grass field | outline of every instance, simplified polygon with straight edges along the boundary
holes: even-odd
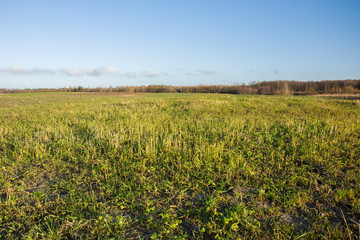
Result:
[[[266,96],[188,94],[103,95],[54,93],[50,94],[28,94],[0,95],[0,239],[74,239],[141,238],[186,239],[190,238],[223,239],[324,239],[360,239],[360,101],[356,99],[340,99],[328,97]]]

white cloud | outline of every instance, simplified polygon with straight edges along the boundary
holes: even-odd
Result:
[[[151,77],[158,77],[159,75],[159,74],[149,71],[143,71],[141,72],[142,76],[153,78]]]
[[[207,70],[199,69],[197,70],[200,74],[208,76],[213,75],[217,75],[217,72],[211,70]]]
[[[160,72],[158,73],[150,71],[144,70],[143,71],[137,72],[126,72],[120,75],[123,77],[130,78],[144,77],[149,78],[154,78],[159,77],[166,76],[170,75],[166,72]]]
[[[99,68],[90,69],[74,68],[49,69],[35,67],[31,69],[26,69],[15,66],[11,67],[0,68],[0,73],[4,73],[20,75],[42,74],[64,74],[71,77],[77,77],[86,75],[91,76],[98,76],[105,75],[120,74],[120,72],[116,69],[112,67],[108,66],[103,67]]]
[[[86,73],[87,75],[96,76],[105,75],[120,74],[120,72],[114,68],[110,66],[105,66],[105,67],[94,69],[87,70]]]
[[[145,70],[141,71],[130,72],[126,72],[122,73],[118,70],[110,66],[106,66],[98,68],[87,69],[79,68],[71,68],[51,69],[39,68],[35,67],[31,69],[24,69],[16,66],[10,67],[0,68],[0,73],[14,74],[19,75],[44,74],[52,74],[65,75],[71,77],[93,76],[94,77],[108,75],[117,75],[121,77],[130,78],[135,78],[139,76],[141,77],[152,78],[164,76],[168,76],[168,73],[164,72],[158,72],[160,73]]]
[[[50,69],[36,68],[37,67],[30,69],[23,69],[19,67],[15,66],[11,67],[0,68],[0,73],[16,74],[21,75],[39,74],[54,74],[55,72],[55,71]]]
[[[193,76],[197,74],[195,73],[189,72],[183,69],[176,69],[187,76]]]
[[[113,75],[120,74],[120,72],[116,69],[110,66],[105,66],[105,67],[90,69],[72,68],[64,68],[59,70],[59,72],[65,74],[69,76],[82,76],[86,75],[91,76]]]
[[[183,69],[178,69],[178,71],[179,71],[186,75],[187,76],[194,76],[203,75],[208,76],[215,75],[219,74],[215,71],[211,70],[197,69],[196,71],[192,72],[187,71]]]
[[[59,69],[58,72],[61,73],[66,74],[68,76],[82,76],[84,75],[84,71],[80,68],[62,68],[64,69]]]
[[[55,71],[51,69],[47,69],[37,68],[36,67],[32,69],[31,72],[33,74],[41,74],[45,73],[46,74],[55,74]]]
[[[137,78],[137,73],[135,72],[127,72],[121,75],[124,77],[129,78]]]
[[[0,72],[3,73],[19,74],[27,74],[26,71],[23,70],[16,66],[14,66],[12,67],[0,68]]]

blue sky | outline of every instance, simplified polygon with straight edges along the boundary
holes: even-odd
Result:
[[[360,0],[293,0],[246,0],[113,0],[94,1],[90,0],[54,0],[50,1],[26,0],[0,0],[0,88],[30,88],[82,86],[87,87],[161,84],[170,85],[228,84],[270,80],[295,80],[306,81],[313,80],[360,79]]]

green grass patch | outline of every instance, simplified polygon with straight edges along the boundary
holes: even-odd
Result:
[[[360,203],[360,105],[358,100],[337,99],[325,97],[267,96],[200,94],[94,95],[88,94],[3,94],[0,99],[0,238],[12,239],[125,238],[183,239],[194,238],[223,239],[283,239],[346,238],[359,239]]]

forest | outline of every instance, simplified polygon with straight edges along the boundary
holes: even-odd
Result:
[[[248,84],[218,85],[177,86],[163,85],[134,86],[100,87],[93,88],[80,86],[57,88],[17,89],[0,89],[0,93],[18,93],[41,92],[118,92],[141,93],[211,93],[240,94],[273,95],[306,95],[329,94],[355,94],[360,93],[360,79],[355,79],[351,80],[335,80],[313,81],[309,81],[305,82],[301,81],[272,81],[252,82]]]

